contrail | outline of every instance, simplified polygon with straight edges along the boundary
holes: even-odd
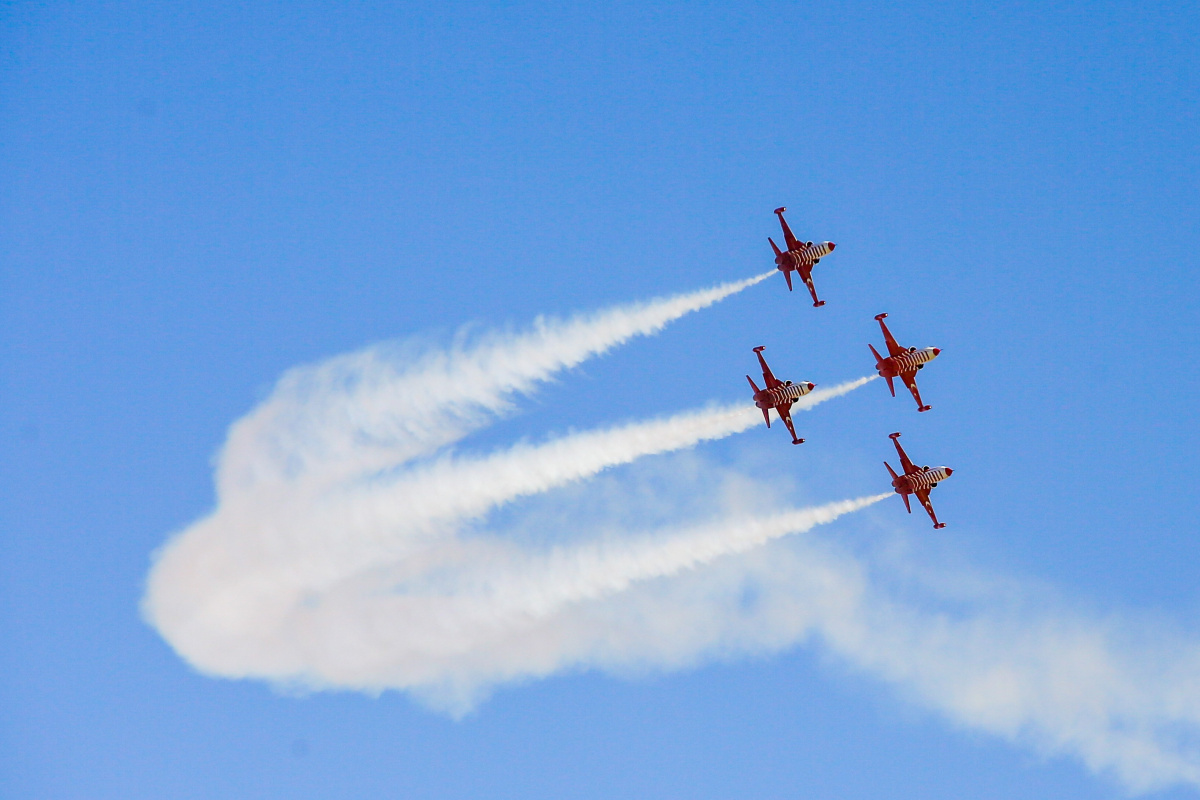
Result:
[[[435,350],[414,356],[399,345],[382,345],[287,372],[269,399],[233,426],[223,451],[217,477],[218,498],[260,483],[334,483],[434,452],[489,422],[495,414],[510,410],[513,396],[531,391],[539,382],[640,335],[654,334],[676,319],[709,306],[769,278],[775,271],[693,292],[619,306],[565,320],[540,318],[524,333],[492,333],[471,341],[463,334],[449,351]]]
[[[479,457],[450,456],[441,449],[511,409],[515,398],[560,371],[760,279],[559,322],[541,322],[525,333],[486,335],[443,352],[380,347],[291,372],[264,403],[233,427],[217,467],[217,507],[164,545],[148,576],[142,613],[181,657],[206,674],[312,689],[401,690],[457,716],[471,710],[495,686],[573,670],[673,669],[739,653],[767,653],[817,641],[835,661],[897,687],[900,693],[958,725],[1026,744],[1045,754],[1069,754],[1137,791],[1200,781],[1200,692],[1194,686],[1200,658],[1198,640],[1065,606],[1038,589],[964,575],[960,563],[929,578],[926,564],[898,570],[894,551],[882,557],[819,535],[783,538],[880,501],[891,493],[781,512],[761,480],[710,464],[697,452],[649,462],[636,474],[604,471],[652,455],[681,451],[761,424],[749,404],[717,406],[514,446]],[[807,394],[793,408],[803,410],[869,382],[864,378]],[[680,462],[701,465],[677,474]]]
[[[371,490],[372,495],[403,513],[408,520],[464,519],[477,516],[506,501],[539,493],[592,476],[603,470],[645,457],[691,447],[701,442],[720,439],[762,424],[759,410],[751,405],[732,405],[679,414],[661,419],[633,423],[609,429],[575,434],[538,446],[519,445],[486,458],[447,460],[411,474],[391,486],[386,494]],[[847,394],[878,376],[869,376],[811,392],[794,403],[793,410],[808,410],[823,402]]]
[[[484,459],[442,459],[414,468],[413,460],[432,454],[510,408],[513,395],[532,390],[536,383],[636,336],[654,333],[673,320],[765,280],[774,272],[692,293],[617,307],[564,321],[537,320],[525,333],[484,335],[469,343],[462,337],[450,351],[400,352],[393,346],[377,347],[288,372],[265,402],[233,426],[216,468],[218,508],[163,547],[149,576],[143,613],[196,666],[221,674],[279,674],[254,663],[272,660],[267,630],[278,629],[297,608],[361,572],[389,568],[456,536],[460,527],[517,498],[539,494],[648,455],[673,451],[744,430],[757,422],[748,406],[723,407],[569,436],[537,446],[520,445]],[[866,379],[810,394],[795,406],[801,410],[857,387]]]
[[[766,516],[735,519],[675,532],[660,532],[636,541],[609,542],[557,549],[548,556],[537,560],[529,569],[549,578],[541,581],[526,580],[504,583],[482,575],[479,580],[492,600],[507,613],[519,612],[541,617],[552,613],[566,603],[595,599],[624,590],[634,582],[669,576],[709,563],[721,557],[742,553],[785,535],[801,533],[884,500],[893,494],[889,492]]]
[[[746,430],[759,424],[757,409],[748,405],[720,407],[572,435],[537,446],[519,445],[481,459],[444,459],[428,466],[412,468],[388,479],[376,478],[318,491],[305,484],[280,495],[260,485],[246,501],[230,497],[216,513],[165,548],[152,574],[147,597],[147,613],[166,636],[168,631],[190,631],[181,639],[257,637],[262,626],[273,627],[293,612],[296,604],[367,571],[390,567],[429,550],[466,524],[515,499],[540,494],[646,456],[675,451]],[[804,395],[792,408],[802,411],[847,393],[872,380],[865,377]],[[221,663],[241,649],[225,643],[219,654]],[[220,672],[225,670],[198,653],[192,659]],[[243,613],[249,606],[258,608],[254,616]]]
[[[728,655],[774,652],[817,641],[835,662],[876,678],[956,725],[1031,746],[1047,755],[1068,754],[1137,792],[1182,783],[1200,786],[1200,688],[1200,639],[1144,620],[1091,614],[1014,581],[965,574],[961,564],[897,566],[904,557],[821,536],[785,537],[878,502],[891,493],[782,512],[763,481],[680,451],[760,424],[749,404],[718,406],[568,435],[467,458],[442,449],[514,408],[515,399],[565,369],[757,282],[773,275],[561,321],[538,321],[529,331],[462,337],[447,351],[381,346],[287,373],[268,399],[233,426],[216,467],[217,507],[171,539],[155,556],[143,601],[143,615],[187,663],[207,674],[312,689],[401,690],[455,715],[468,712],[495,686],[581,668],[613,672],[679,668]],[[873,378],[862,378],[802,397],[797,412],[855,389]],[[604,471],[672,451],[631,473]]]

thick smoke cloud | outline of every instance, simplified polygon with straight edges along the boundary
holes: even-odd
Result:
[[[440,704],[462,711],[490,685],[541,671],[540,662],[518,659],[499,670],[507,634],[562,624],[555,616],[565,605],[599,599],[638,581],[671,575],[741,549],[766,522],[729,519],[717,534],[712,527],[651,537],[633,530],[601,547],[582,538],[550,552],[518,545],[482,529],[491,513],[522,498],[540,495],[647,456],[680,450],[762,424],[758,411],[747,404],[703,409],[525,444],[475,458],[453,456],[446,447],[512,408],[513,398],[561,370],[761,281],[763,275],[738,283],[558,322],[537,321],[532,331],[487,335],[445,351],[406,352],[376,348],[288,373],[268,399],[233,427],[217,466],[218,507],[165,545],[149,577],[144,609],[147,618],[185,659],[206,673],[312,687],[406,690],[443,697]],[[773,518],[772,536],[805,529],[862,506],[836,504]],[[797,413],[863,385],[867,378],[812,392],[795,405]],[[585,650],[555,649],[545,640],[528,652],[552,653],[558,667],[588,664]]]
[[[754,408],[718,406],[515,446],[474,459],[451,455],[446,447],[513,409],[516,399],[552,375],[766,278],[560,321],[539,321],[531,330],[463,338],[451,349],[376,347],[288,373],[268,399],[232,427],[216,469],[216,509],[171,539],[158,554],[148,580],[143,613],[183,658],[204,673],[305,689],[402,690],[454,715],[468,712],[497,685],[584,668],[626,673],[684,667],[712,658],[774,652],[806,642],[818,643],[835,664],[890,685],[902,696],[961,727],[983,731],[1049,755],[1068,755],[1138,792],[1200,779],[1200,639],[1160,624],[1085,613],[1037,588],[890,552],[806,531],[887,498],[881,494],[800,509],[787,508],[761,479],[679,451],[762,423]],[[866,383],[862,379],[807,396],[797,412]]]

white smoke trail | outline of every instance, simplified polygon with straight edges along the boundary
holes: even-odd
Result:
[[[673,629],[702,624],[719,630],[709,636],[739,650],[772,649],[815,637],[846,669],[890,683],[901,696],[941,715],[955,727],[985,732],[1051,756],[1072,756],[1095,772],[1115,776],[1129,791],[1144,792],[1182,783],[1200,786],[1200,640],[1146,619],[1088,614],[1034,586],[989,577],[958,564],[928,564],[928,553],[913,554],[914,561],[877,551],[856,555],[832,542],[801,537],[775,547],[718,563],[702,577],[683,575],[672,585],[670,597],[654,596],[635,587],[620,597],[646,619],[670,614]],[[751,612],[723,613],[717,600],[748,583],[756,587],[756,606]],[[637,632],[636,637],[671,636],[662,627]],[[626,647],[632,644],[613,629],[608,633]],[[671,649],[687,652],[686,644],[675,641]]]
[[[720,407],[567,436],[539,445],[520,445],[484,458],[443,458],[416,463],[508,408],[512,397],[562,369],[763,280],[765,275],[682,296],[614,309],[564,322],[538,322],[531,333],[484,337],[475,344],[406,358],[378,348],[288,373],[269,399],[233,427],[217,467],[218,505],[212,515],[195,523],[161,550],[149,577],[143,612],[178,652],[199,669],[219,675],[336,685],[412,688],[437,679],[436,670],[422,678],[393,676],[416,669],[404,653],[443,649],[444,631],[428,628],[436,619],[465,636],[467,615],[462,598],[397,596],[387,588],[469,571],[481,551],[506,549],[502,539],[461,539],[465,528],[512,500],[540,494],[645,456],[674,451],[756,426],[758,414],[751,406]],[[403,641],[373,648],[368,637],[356,639],[353,650],[362,657],[345,665],[355,677],[321,667],[323,656],[356,620],[372,618],[375,637],[387,624],[375,614],[381,606],[408,623],[390,632]],[[866,378],[808,394],[793,406],[798,412],[862,386]],[[469,636],[449,653],[479,649]],[[416,604],[424,610],[415,620],[403,611]],[[495,676],[480,675],[475,683],[489,685]]]
[[[146,607],[148,616],[185,657],[201,668],[220,674],[281,678],[279,655],[287,649],[264,635],[264,631],[279,631],[305,605],[366,573],[403,573],[415,564],[438,564],[448,551],[461,561],[456,535],[463,525],[516,498],[545,492],[642,457],[690,447],[702,441],[722,438],[759,424],[758,410],[750,406],[729,406],[568,436],[539,446],[520,445],[482,459],[444,459],[433,464],[317,492],[308,485],[282,493],[260,484],[245,498],[228,498],[213,516],[198,523],[164,550],[150,578]],[[871,379],[862,378],[808,394],[792,407],[801,411],[854,390]],[[293,653],[288,659],[296,675],[302,673],[301,660]],[[264,674],[256,665],[266,662],[273,666]]]
[[[489,422],[495,414],[511,409],[513,395],[527,392],[557,372],[575,366],[637,336],[654,334],[679,317],[705,308],[770,277],[774,270],[751,278],[685,294],[619,306],[566,320],[536,319],[531,330],[517,334],[490,334],[471,342],[462,334],[450,350],[431,349],[418,354],[394,344],[379,346],[290,371],[280,381],[271,397],[234,425],[222,453],[217,478],[218,499],[262,483],[336,483],[431,453]]]
[[[503,572],[498,576],[483,573],[474,578],[464,575],[464,584],[485,587],[483,593],[504,613],[521,613],[536,617],[547,616],[568,603],[596,599],[625,590],[635,582],[670,576],[711,562],[719,558],[745,552],[782,536],[803,532],[874,504],[893,495],[888,493],[778,513],[768,516],[734,519],[674,532],[659,532],[636,541],[604,542],[558,549],[526,566],[528,571],[513,580],[514,571]],[[544,576],[543,580],[531,580],[528,572]]]
[[[751,405],[735,405],[684,413],[661,419],[632,423],[620,427],[568,436],[539,446],[519,445],[484,459],[447,459],[427,469],[414,471],[392,485],[385,497],[373,485],[369,494],[396,510],[402,508],[410,526],[416,520],[471,519],[502,503],[523,496],[544,492],[639,458],[686,448],[704,441],[720,439],[761,424],[761,413]],[[808,393],[793,405],[792,411],[808,410],[823,402],[846,394],[877,378],[872,375]]]
[[[984,588],[948,600],[933,586],[897,580],[895,565],[815,536],[773,541],[882,499],[887,494],[791,512],[745,514],[743,507],[774,508],[757,481],[706,467],[654,499],[675,524],[652,535],[613,523],[638,495],[628,477],[603,470],[743,430],[759,421],[753,408],[715,408],[574,435],[473,459],[444,458],[414,463],[509,408],[512,398],[563,368],[713,299],[711,294],[602,314],[407,360],[380,348],[292,373],[263,405],[234,427],[218,466],[218,507],[163,548],[149,576],[143,613],[182,656],[205,673],[317,688],[403,689],[453,713],[464,713],[495,685],[584,667],[620,671],[684,666],[720,655],[775,651],[815,638],[852,669],[877,677],[953,722],[1057,754],[1068,754],[1137,791],[1200,781],[1200,644],[1184,634],[1139,633],[1135,623],[1088,617],[1020,588],[1018,598]],[[492,511],[524,497],[548,502],[588,478],[616,487],[607,505],[583,515],[577,496],[564,506],[558,547],[537,546],[484,528]],[[862,379],[804,397],[796,411],[864,384]],[[446,392],[472,398],[447,408]]]

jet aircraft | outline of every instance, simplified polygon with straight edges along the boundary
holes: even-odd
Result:
[[[801,444],[806,440],[797,438],[790,413],[791,406],[801,397],[811,392],[816,384],[809,382],[794,383],[790,381],[780,381],[773,374],[761,353],[766,347],[760,346],[753,349],[761,365],[765,387],[761,391],[748,374],[746,377],[754,392],[753,399],[757,408],[761,409],[768,428],[770,428],[769,409],[774,408],[792,436],[794,444]]]
[[[930,410],[931,406],[923,404],[916,382],[917,371],[923,369],[924,365],[938,356],[941,348],[931,347],[919,350],[914,347],[904,348],[898,344],[883,321],[889,315],[882,313],[875,316],[881,327],[890,356],[883,359],[872,345],[868,344],[877,362],[876,367],[879,375],[885,378],[893,397],[895,397],[894,378],[899,377],[907,387],[917,403],[919,412]]]
[[[896,432],[890,435],[898,453],[903,471],[903,475],[898,475],[886,461],[884,463],[892,477],[892,485],[896,493],[901,495],[907,510],[911,515],[911,508],[908,495],[915,494],[933,522],[935,529],[945,528],[945,524],[938,521],[929,498],[930,490],[953,473],[951,468],[943,466],[932,468],[928,466],[916,467],[908,457],[898,441],[901,434]]]
[[[769,236],[768,239],[775,253],[775,261],[779,270],[784,273],[789,290],[793,290],[791,272],[796,270],[812,295],[814,307],[824,306],[825,302],[818,299],[811,275],[812,268],[824,256],[832,252],[836,246],[833,242],[801,242],[795,237],[783,216],[787,208],[781,207],[774,210],[779,219],[785,239],[787,251],[782,251]]]

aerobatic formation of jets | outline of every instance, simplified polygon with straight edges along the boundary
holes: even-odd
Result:
[[[875,367],[879,376],[884,378],[893,397],[895,393],[894,380],[898,377],[914,398],[919,413],[932,409],[922,400],[916,381],[917,373],[940,354],[940,347],[903,347],[894,338],[884,321],[888,314],[882,313],[875,316],[881,328],[888,354],[882,357],[872,344],[868,344],[876,363]],[[781,250],[769,236],[777,267],[784,275],[789,291],[793,289],[792,272],[796,272],[811,294],[815,308],[826,304],[818,298],[812,276],[813,267],[837,247],[833,242],[800,241],[796,238],[784,217],[785,206],[774,210],[782,229],[787,250]],[[765,386],[761,390],[750,376],[745,376],[753,391],[753,402],[762,412],[768,429],[771,423],[770,410],[774,409],[792,436],[792,444],[801,444],[806,440],[797,437],[791,415],[791,406],[814,389],[815,384],[808,382],[781,381],[775,377],[762,354],[765,346],[753,347],[761,368]],[[914,494],[933,522],[935,529],[945,528],[945,523],[939,522],[930,500],[930,491],[953,473],[950,467],[918,467],[911,461],[898,441],[901,434],[896,432],[890,435],[899,456],[902,473],[898,474],[887,461],[883,462],[891,476],[893,490],[902,497],[907,510],[912,513],[909,496]]]

